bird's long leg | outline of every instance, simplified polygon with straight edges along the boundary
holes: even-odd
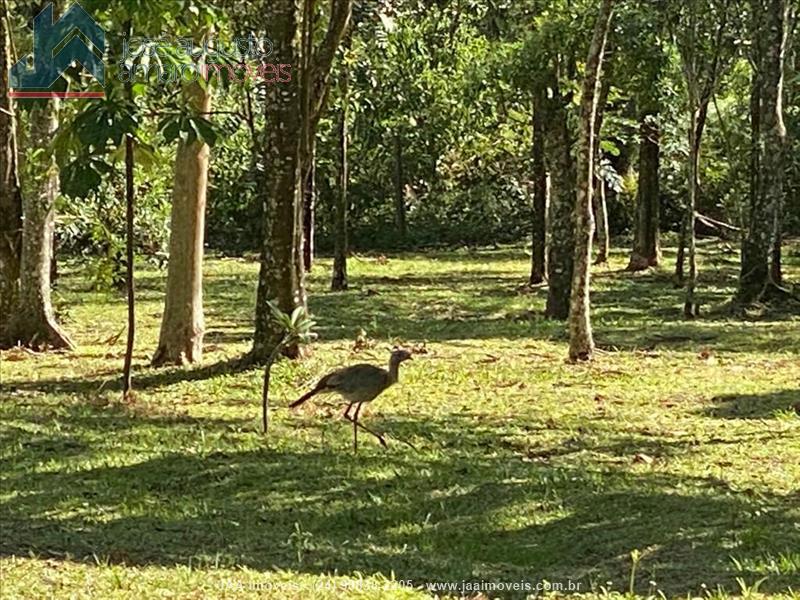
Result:
[[[356,407],[355,414],[352,420],[353,424],[354,442],[353,448],[354,450],[354,454],[357,454],[357,441],[358,421],[358,417],[361,406],[360,402]]]
[[[353,405],[353,403],[349,403],[351,404],[348,404],[343,414],[343,418],[344,418],[349,421],[351,420],[349,413]]]
[[[358,403],[354,416],[351,420],[354,425],[354,452],[357,452],[357,428],[360,428],[376,438],[384,448],[388,447],[384,437],[383,436],[368,428],[359,422],[358,421],[358,417],[362,404]]]

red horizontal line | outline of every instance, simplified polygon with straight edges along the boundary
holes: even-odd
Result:
[[[105,98],[105,92],[79,92],[75,91],[71,92],[41,91],[12,91],[14,90],[8,92],[8,96],[14,98],[100,98]]]

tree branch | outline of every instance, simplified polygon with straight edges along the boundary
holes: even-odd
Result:
[[[311,76],[310,103],[310,116],[312,120],[317,120],[324,106],[332,65],[338,48],[350,23],[353,0],[331,0],[330,17],[325,37],[318,47],[314,49],[313,58],[309,66],[312,70]]]

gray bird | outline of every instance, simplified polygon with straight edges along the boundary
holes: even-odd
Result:
[[[354,452],[357,451],[357,432],[360,428],[376,437],[385,448],[387,444],[383,436],[369,429],[358,422],[358,416],[362,405],[372,401],[383,392],[398,381],[399,366],[402,362],[413,359],[411,352],[405,349],[396,349],[391,353],[388,370],[369,364],[358,364],[336,370],[323,377],[313,389],[291,404],[290,408],[298,407],[314,396],[324,393],[338,393],[348,404],[343,416],[354,425]],[[355,404],[356,408],[354,415],[350,416],[350,411]]]

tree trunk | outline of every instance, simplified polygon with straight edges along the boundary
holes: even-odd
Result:
[[[22,198],[19,180],[18,151],[16,133],[16,120],[13,101],[8,97],[9,85],[8,75],[12,60],[7,6],[3,1],[3,10],[0,16],[0,347],[6,347],[14,344],[9,326],[11,313],[16,309],[18,299],[22,240]]]
[[[692,107],[690,120],[689,143],[688,196],[686,210],[684,217],[684,233],[686,237],[686,255],[689,271],[688,276],[685,280],[685,291],[684,314],[685,318],[692,318],[696,316],[697,310],[697,304],[695,296],[697,276],[696,239],[695,231],[699,168],[700,133],[698,129],[699,125],[699,110],[697,102],[690,102]]]
[[[548,226],[550,230],[547,264],[548,294],[546,304],[545,315],[550,318],[564,320],[569,316],[570,293],[573,269],[575,225],[574,216],[576,180],[575,166],[572,156],[566,103],[560,96],[555,107],[550,124],[551,130],[548,135],[548,151],[552,158],[551,185],[551,204],[548,217]]]
[[[290,82],[267,87],[264,106],[267,128],[263,157],[266,167],[264,177],[264,224],[256,307],[254,343],[251,357],[260,362],[266,361],[284,333],[273,319],[270,303],[274,303],[282,312],[290,313],[298,306],[305,306],[305,300],[301,285],[302,269],[298,269],[297,258],[302,254],[297,246],[301,237],[299,233],[303,189],[302,182],[301,147],[303,135],[307,135],[302,123],[300,90],[301,78],[295,73]],[[272,0],[265,16],[270,24],[275,53],[287,64],[300,65],[300,31],[297,6],[294,0]]]
[[[631,271],[639,271],[658,265],[661,259],[660,238],[660,194],[659,175],[660,153],[660,132],[656,113],[644,111],[640,120],[639,178],[636,202],[636,219],[634,225],[634,244],[627,269]]]
[[[577,187],[575,201],[576,222],[573,276],[571,288],[569,320],[569,357],[572,361],[592,359],[594,347],[590,315],[590,268],[593,230],[592,197],[594,177],[595,141],[595,129],[603,59],[612,10],[612,0],[602,0],[587,58],[581,99],[580,132],[577,160]]]
[[[9,325],[11,342],[33,347],[74,348],[73,343],[57,324],[51,302],[50,272],[55,222],[55,203],[60,187],[58,170],[52,152],[46,151],[37,160],[38,175],[23,192],[23,217],[19,296],[16,310],[12,312]],[[58,127],[58,99],[44,101],[30,112],[29,117],[32,147],[45,149],[49,146]]]
[[[680,227],[678,234],[678,239],[675,272],[674,278],[676,287],[681,287],[684,285],[685,277],[685,263],[687,239],[687,213],[684,208],[684,214],[682,217]]]
[[[595,264],[602,265],[607,263],[610,251],[610,241],[608,223],[608,212],[606,198],[606,186],[605,181],[601,176],[596,176],[594,181],[595,189],[592,199],[598,246],[598,251],[595,260]]]
[[[310,140],[309,154],[305,171],[304,180],[303,237],[303,258],[304,268],[306,272],[310,271],[313,265],[315,248],[314,240],[315,230],[316,204],[317,191],[316,190],[316,136],[312,136]]]
[[[395,206],[395,223],[400,238],[403,242],[407,236],[406,213],[404,191],[404,173],[403,162],[402,141],[399,133],[395,132],[394,139],[394,184]]]
[[[600,146],[602,125],[605,112],[605,108],[610,90],[610,73],[605,73],[602,78],[597,96],[594,124],[593,155],[593,182],[595,189],[592,199],[592,206],[596,228],[596,236],[598,244],[598,251],[594,263],[600,265],[607,264],[610,252],[610,236],[608,224],[608,207],[606,199],[606,184],[601,175],[599,166],[602,158],[602,152]]]
[[[534,185],[534,190],[532,220],[532,255],[531,272],[529,281],[532,286],[541,283],[545,280],[546,266],[546,225],[548,202],[548,180],[545,157],[545,141],[547,117],[546,110],[547,99],[545,86],[541,85],[534,93],[533,110],[533,128],[532,165]]]
[[[123,370],[123,399],[130,399],[132,391],[132,379],[131,375],[135,334],[135,293],[134,270],[134,200],[134,142],[132,134],[127,134],[125,141],[126,222],[126,283],[127,305],[127,330],[126,347]]]
[[[159,343],[152,361],[153,365],[174,364],[179,365],[201,361],[204,330],[203,299],[203,272],[204,234],[209,155],[209,147],[204,141],[197,139],[190,143],[179,141],[175,161],[167,285],[164,312],[162,318]],[[195,83],[186,84],[184,92],[190,109],[197,113],[208,113],[212,104],[209,90]]]
[[[782,225],[783,211],[781,205],[777,209],[774,237],[774,242],[771,253],[770,272],[770,276],[771,282],[778,286],[783,286],[782,259]]]
[[[352,10],[352,0],[331,0],[328,27],[323,40],[317,47],[313,47],[315,14],[313,0],[305,0],[301,10],[298,0],[272,0],[263,11],[265,21],[269,23],[274,52],[284,63],[293,65],[292,80],[277,86],[268,86],[264,104],[267,132],[263,153],[265,165],[263,238],[255,315],[255,331],[251,360],[265,362],[282,338],[282,327],[274,321],[270,304],[290,314],[296,307],[306,308],[305,271],[303,256],[304,175],[311,155],[318,122],[327,100],[331,67],[340,42],[349,24]],[[283,353],[291,357],[299,356],[298,344],[289,344]]]
[[[339,127],[339,135],[340,147],[339,192],[336,196],[334,232],[334,258],[331,289],[335,291],[342,291],[348,289],[347,266],[348,237],[347,230],[349,170],[348,165],[348,153],[349,133],[348,128],[349,78],[348,67],[343,60],[341,79],[341,100],[342,104]]]
[[[750,177],[755,189],[751,196],[751,206],[748,231],[743,243],[741,272],[736,300],[739,304],[746,305],[759,299],[769,284],[773,282],[774,271],[780,272],[779,248],[781,207],[783,196],[785,143],[786,132],[783,120],[782,97],[785,50],[786,46],[788,10],[786,0],[768,0],[754,4],[761,10],[758,31],[760,38],[760,51],[756,61],[758,75],[753,81],[758,87],[758,129],[752,133],[757,141],[754,150],[756,154],[750,163],[759,169]]]

